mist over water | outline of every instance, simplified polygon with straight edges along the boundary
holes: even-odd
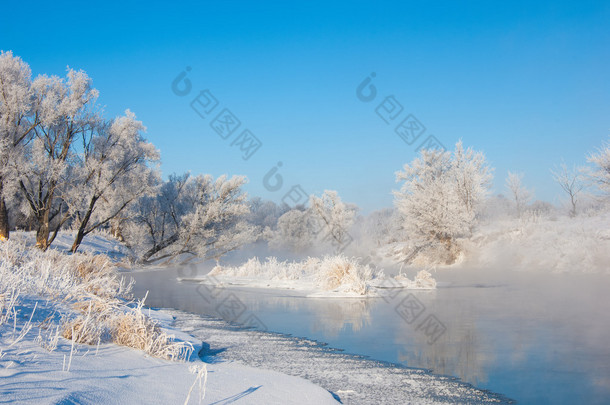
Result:
[[[546,272],[519,272],[506,268],[456,268],[437,270],[434,276],[440,284],[436,290],[403,291],[394,299],[330,299],[306,298],[289,291],[231,287],[227,290],[236,294],[248,310],[259,318],[268,330],[319,340],[346,351],[413,367],[430,369],[435,373],[455,376],[478,387],[501,393],[522,403],[604,403],[610,395],[610,326],[606,318],[610,307],[607,276],[591,274],[550,274]],[[195,283],[177,282],[176,278],[194,270],[172,269],[134,274],[136,296],[143,296],[149,290],[147,304],[156,307],[171,307],[195,313],[217,316],[218,301],[202,298]],[[409,324],[396,312],[396,308],[407,294],[413,294],[426,308],[421,318]],[[434,315],[447,329],[433,344],[418,324],[427,315]]]

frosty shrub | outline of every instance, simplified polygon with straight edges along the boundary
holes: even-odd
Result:
[[[57,306],[64,318],[56,333],[77,343],[93,345],[101,342],[108,341],[142,350],[153,356],[171,360],[187,359],[193,350],[190,343],[177,341],[165,332],[151,319],[142,312],[143,301],[135,304],[130,301],[132,284],[126,282],[109,259],[104,255],[76,254],[67,255],[55,250],[42,251],[38,249],[28,248],[25,244],[10,240],[0,242],[0,327],[15,316],[14,308],[19,304],[19,296],[25,294],[50,300],[56,303],[70,304],[73,310],[68,312],[63,305]],[[57,346],[52,335],[47,343],[40,336],[39,340],[49,347]],[[27,331],[31,327],[29,323],[21,329]]]
[[[175,361],[188,359],[193,351],[192,345],[187,342],[178,342],[174,340],[174,336],[166,333],[161,329],[157,323],[145,315],[142,311],[143,302],[139,302],[136,307],[132,308],[123,314],[117,315],[113,320],[112,341],[117,344],[145,351],[152,356]]]
[[[370,266],[359,263],[357,259],[349,258],[343,255],[327,256],[322,259],[316,258],[309,258],[303,261],[279,261],[274,257],[267,258],[266,262],[262,262],[257,258],[252,258],[242,265],[234,267],[217,265],[208,275],[212,276],[237,277],[267,280],[302,280],[311,282],[315,287],[326,291],[353,292],[364,296],[369,291],[368,283],[381,274],[374,271]]]
[[[436,287],[436,281],[432,276],[432,274],[425,270],[421,270],[416,274],[415,279],[415,284],[417,288],[421,288],[432,289]]]
[[[373,279],[373,270],[368,266],[362,266],[356,260],[348,258],[342,255],[325,257],[319,265],[319,269],[316,273],[316,279],[318,286],[325,290],[338,290],[342,292],[354,292],[361,295],[365,295],[368,291],[368,287],[367,282]]]
[[[217,264],[208,275],[215,276],[219,275],[233,277],[255,278],[259,277],[271,280],[298,280],[305,276],[305,269],[308,266],[298,262],[286,262],[278,261],[276,257],[269,257],[265,262],[261,262],[257,257],[253,257],[240,266],[221,266]]]

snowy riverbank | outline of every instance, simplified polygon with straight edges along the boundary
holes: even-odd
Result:
[[[123,283],[107,265],[88,255],[68,256],[55,251],[41,253],[14,242],[2,242],[2,320],[0,330],[0,397],[7,402],[40,404],[53,403],[228,403],[239,399],[243,403],[285,404],[378,403],[453,403],[458,402],[479,403],[502,402],[502,398],[446,377],[341,353],[317,342],[277,334],[244,329],[213,318],[205,318],[174,310],[150,310],[120,299]],[[114,253],[115,259],[120,259],[120,246],[100,235],[88,239],[84,250],[93,253]],[[133,332],[125,344],[124,325],[145,328]],[[99,309],[101,304],[110,308]]]
[[[33,326],[23,339],[11,345],[14,338],[12,325],[3,325],[0,329],[0,346],[2,353],[0,360],[0,397],[5,403],[37,404],[77,403],[81,404],[116,403],[132,404],[136,403],[165,404],[227,403],[240,399],[242,403],[289,404],[337,404],[336,400],[328,391],[304,379],[257,367],[252,367],[232,361],[203,363],[197,355],[201,348],[201,341],[170,326],[172,317],[160,312],[150,311],[151,316],[161,323],[165,331],[193,345],[195,351],[186,362],[175,362],[152,357],[141,351],[108,343],[93,346],[78,344],[72,346],[71,341],[58,336],[56,348],[49,352],[47,336],[50,328]],[[31,324],[36,325],[53,315],[56,308],[51,303],[29,296],[16,310],[19,317],[15,337],[23,330],[18,326],[29,319],[33,306],[38,304]]]

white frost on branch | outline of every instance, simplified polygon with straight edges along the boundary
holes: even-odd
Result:
[[[146,130],[141,121],[137,121],[133,113],[127,109],[124,116],[118,117],[109,123],[100,122],[96,130],[83,135],[83,151],[76,156],[72,180],[63,198],[68,206],[70,214],[74,219],[74,227],[78,230],[71,251],[76,251],[84,236],[96,229],[107,224],[118,216],[141,197],[155,195],[160,175],[148,165],[159,160],[159,151],[141,135]]]
[[[522,218],[525,212],[526,207],[532,200],[533,196],[533,192],[524,186],[522,182],[524,175],[508,171],[506,182],[506,187],[510,194],[512,198],[518,217]]]
[[[185,253],[206,259],[213,258],[218,259],[223,255],[256,239],[257,229],[246,222],[246,217],[249,212],[248,195],[241,190],[246,181],[244,176],[234,176],[229,179],[224,175],[214,179],[209,175],[202,175],[191,177],[187,174],[182,176],[173,176],[162,186],[160,195],[153,197],[144,198],[139,205],[137,215],[125,228],[124,236],[129,244],[137,249],[142,261],[148,262],[165,258],[174,258]]]
[[[610,141],[607,141],[598,149],[596,153],[591,154],[588,158],[589,162],[595,165],[592,175],[591,174],[593,181],[597,184],[599,188],[606,196],[610,195]]]
[[[471,149],[464,150],[461,141],[456,144],[454,152],[435,150],[422,150],[421,155],[396,174],[397,180],[403,182],[401,189],[394,193],[396,206],[402,217],[403,227],[408,236],[408,246],[401,256],[406,261],[410,261],[419,255],[427,256],[428,261],[451,263],[455,260],[459,252],[455,242],[456,238],[469,235],[475,224],[479,207],[487,195],[491,179],[491,170],[486,163],[484,155]]]

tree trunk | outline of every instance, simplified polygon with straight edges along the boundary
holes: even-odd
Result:
[[[177,231],[176,233],[167,239],[158,244],[154,246],[148,251],[144,254],[142,258],[142,262],[148,262],[149,259],[155,254],[176,242],[179,238],[179,235]]]
[[[8,211],[6,206],[4,197],[0,197],[0,240],[7,240],[9,237],[9,224]],[[1,192],[1,185],[0,190]]]
[[[119,218],[112,221],[111,222],[111,233],[115,238],[121,242],[125,242],[125,240],[122,233],[121,224],[121,218]]]
[[[84,229],[83,227],[79,227],[78,231],[72,246],[71,251],[72,253],[76,253],[76,252],[82,241],[85,235],[84,233]]]
[[[80,223],[78,231],[71,250],[72,253],[76,253],[77,250],[83,239],[85,235],[85,230],[91,217],[95,204],[99,197],[95,196],[91,198],[90,203],[88,209]]]
[[[44,251],[46,251],[49,246],[49,237],[50,233],[49,222],[49,211],[45,210],[43,214],[38,218],[38,227],[36,237],[36,247]]]

